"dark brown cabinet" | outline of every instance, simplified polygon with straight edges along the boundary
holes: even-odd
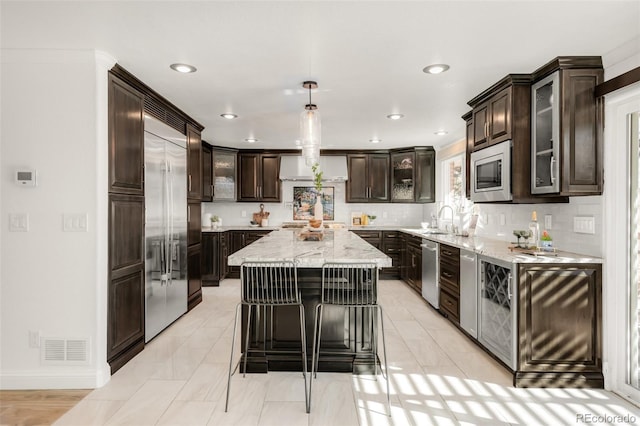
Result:
[[[347,155],[349,180],[346,183],[346,202],[386,202],[390,201],[389,190],[390,161],[388,153],[372,153],[370,154],[351,154]]]
[[[281,188],[279,176],[280,166],[280,154],[275,154],[263,153],[241,152],[238,157],[239,176],[238,193],[238,201],[252,201],[279,202],[281,198]]]
[[[109,261],[107,315],[107,360],[111,367],[111,371],[115,372],[144,348],[145,319],[144,314],[144,180],[144,94],[117,76],[110,72],[108,78],[108,120],[109,168],[108,257]]]
[[[202,202],[209,202],[213,201],[214,190],[213,183],[213,156],[211,146],[204,142],[202,144],[202,196],[201,198]]]
[[[400,231],[382,231],[382,246],[381,250],[392,259],[392,265],[393,266],[381,269],[381,275],[385,278],[395,279],[400,278],[400,274],[402,241],[402,236]]]
[[[239,231],[230,231],[227,237],[226,244],[227,256],[234,253],[239,250],[263,237],[272,231],[267,230],[243,231],[237,230]],[[240,268],[237,266],[226,266],[227,270],[226,276],[230,278],[240,278]],[[226,256],[225,260],[226,263]]]
[[[408,234],[402,234],[402,239],[401,254],[400,258],[401,262],[400,271],[400,278],[408,284],[412,288],[421,294],[422,290],[422,250],[421,246],[422,240],[420,237],[412,236]]]
[[[202,286],[219,286],[219,281],[223,278],[222,269],[220,242],[220,235],[225,233],[210,232],[202,234]]]
[[[602,369],[602,269],[600,264],[520,264],[519,269],[519,367],[515,377],[515,385],[523,387],[593,387],[602,388],[604,384]]]
[[[512,103],[511,99],[512,95],[512,87],[506,87],[493,95],[487,100],[474,107],[473,111],[474,139],[474,146],[476,150],[493,144],[508,140],[512,138]]]
[[[196,245],[201,243],[201,204],[198,202],[193,202],[189,201],[187,206],[188,228],[187,238],[187,242],[188,246]]]
[[[470,161],[470,153],[473,152],[474,146],[474,124],[472,111],[470,111],[462,117],[466,124],[466,131],[465,136],[466,144],[465,167],[466,172],[465,175],[465,190],[466,198],[470,200],[471,194],[471,178],[470,168],[471,164]]]
[[[459,248],[439,243],[439,275],[438,279],[440,286],[440,311],[454,323],[459,325],[460,319],[460,252]]]
[[[191,124],[187,124],[186,128],[187,144],[187,199],[200,200],[202,196],[202,147],[200,131],[195,128]]]
[[[431,148],[416,148],[415,152],[416,160],[416,179],[415,202],[422,203],[433,203],[436,199],[436,192],[435,185],[436,181],[435,176],[435,170],[436,166],[435,161],[435,151]]]
[[[373,230],[353,230],[352,232],[357,235],[364,240],[378,249],[380,249],[382,244],[381,237],[381,231]]]
[[[532,166],[532,194],[556,194],[562,196],[589,195],[600,195],[602,191],[602,130],[603,104],[595,98],[595,87],[603,81],[603,71],[601,57],[558,57],[535,72],[532,90]]]
[[[412,203],[416,202],[423,203],[435,202],[435,151],[431,148],[419,147],[409,150],[392,151],[390,155],[391,174],[390,178],[391,184],[391,202],[397,202]]]
[[[109,146],[109,191],[126,194],[144,195],[143,171],[144,155],[144,126],[143,113],[144,95],[114,75],[109,74],[109,98],[108,102],[109,116],[108,132]]]
[[[190,310],[202,301],[202,270],[201,247],[199,244],[195,246],[191,246],[187,248],[188,287],[188,309]]]

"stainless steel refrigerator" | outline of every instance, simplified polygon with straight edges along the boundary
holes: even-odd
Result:
[[[144,174],[145,184],[145,329],[145,342],[150,340],[187,311],[187,169],[186,136],[152,117],[145,116],[144,152],[145,162]]]

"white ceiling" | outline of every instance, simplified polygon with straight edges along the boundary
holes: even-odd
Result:
[[[529,73],[558,55],[603,55],[640,34],[640,1],[559,2],[487,1],[353,1],[345,2],[201,1],[108,1],[34,2],[33,1],[0,2],[0,40],[2,48],[94,48],[109,53],[117,62],[206,127],[202,138],[214,144],[242,148],[294,148],[298,133],[298,117],[309,97],[301,88],[303,80],[317,80],[319,87],[312,97],[322,115],[322,144],[324,148],[386,148],[419,145],[443,146],[464,137],[464,124],[460,117],[470,109],[466,102],[509,73]],[[427,75],[421,71],[426,65],[446,62],[452,68],[442,75]],[[199,69],[195,74],[178,74],[168,67],[173,62],[190,63]],[[237,120],[225,120],[218,116],[226,111],[240,115]],[[385,116],[396,112],[406,116],[394,122]],[[243,139],[255,136],[260,142],[249,146]],[[440,128],[450,132],[445,136],[433,135]],[[369,143],[371,138],[383,139],[377,146]]]

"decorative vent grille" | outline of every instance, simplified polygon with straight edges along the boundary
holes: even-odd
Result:
[[[157,100],[149,96],[145,96],[144,101],[144,112],[154,117],[185,135],[186,131],[186,121],[181,117],[170,110],[168,110],[161,104],[157,102]]]
[[[89,348],[88,339],[70,339],[44,338],[41,347],[41,355],[42,363],[47,364],[85,364],[89,363]]]

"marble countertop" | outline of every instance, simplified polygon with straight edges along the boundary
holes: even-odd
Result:
[[[223,232],[236,230],[245,231],[261,231],[270,232],[281,228],[277,226],[269,226],[265,227],[245,225],[238,225],[236,226],[225,226],[214,228],[206,228],[204,227],[200,230],[204,233],[219,233]]]
[[[472,237],[465,237],[448,234],[425,234],[423,230],[419,228],[402,228],[401,231],[426,239],[437,242],[472,251],[478,254],[512,263],[602,263],[602,259],[600,258],[561,251],[556,251],[557,256],[549,255],[531,255],[513,252],[508,249],[509,243],[505,241],[476,236]]]
[[[244,262],[257,261],[275,261],[290,260],[295,262],[298,267],[309,268],[319,268],[326,262],[374,262],[380,267],[392,267],[392,259],[353,233],[345,229],[331,230],[325,230],[323,241],[300,241],[299,236],[300,230],[290,229],[283,229],[276,232],[272,232],[255,242],[228,256],[228,265],[237,266]]]

